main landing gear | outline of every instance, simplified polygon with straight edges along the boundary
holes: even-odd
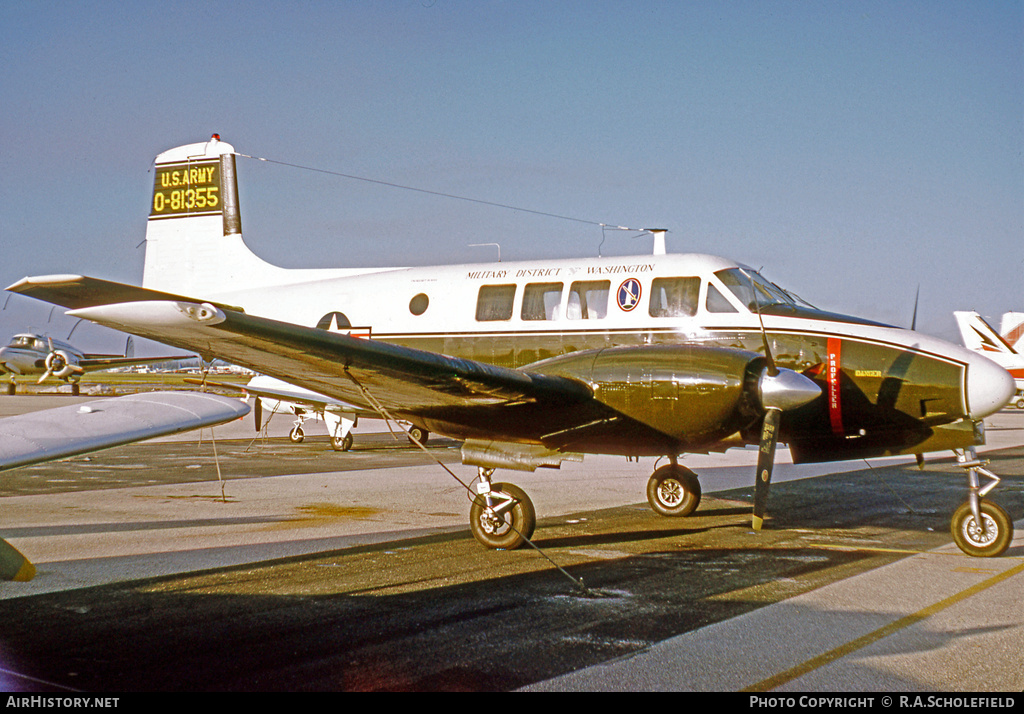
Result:
[[[517,486],[507,483],[492,483],[493,468],[478,467],[477,493],[470,508],[470,526],[473,536],[483,545],[489,548],[510,550],[518,548],[532,538],[536,523],[535,509],[528,495]],[[672,463],[658,468],[648,480],[647,495],[652,509],[660,515],[672,517],[687,517],[696,510],[701,500],[701,487],[696,474],[673,459]]]
[[[650,506],[658,514],[671,517],[685,517],[693,513],[700,503],[702,491],[697,475],[689,469],[680,465],[673,459],[672,463],[658,468],[649,479],[646,491]]]
[[[477,492],[470,510],[470,526],[472,534],[480,543],[489,548],[510,550],[518,548],[532,537],[536,523],[536,514],[532,502],[524,491],[513,484],[499,483],[491,483],[491,477],[494,470],[478,466],[478,477]]]
[[[998,557],[1008,549],[1013,537],[1013,523],[1006,511],[993,502],[982,500],[1001,480],[983,466],[986,462],[979,461],[973,448],[962,451],[955,451],[959,466],[967,471],[969,491],[968,500],[955,511],[951,523],[951,532],[955,543],[966,554],[978,557]],[[986,485],[981,486],[979,475],[983,475],[990,480]]]

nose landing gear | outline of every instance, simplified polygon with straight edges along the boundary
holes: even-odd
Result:
[[[955,451],[959,466],[967,471],[969,491],[968,500],[955,511],[951,523],[951,532],[955,543],[966,554],[978,557],[996,557],[1005,552],[1013,539],[1013,523],[1006,511],[993,502],[982,500],[1001,480],[983,466],[986,462],[979,461],[973,447],[962,451]],[[989,481],[985,486],[980,485],[979,475],[987,477]]]

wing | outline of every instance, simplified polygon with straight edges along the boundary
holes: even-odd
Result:
[[[101,399],[89,402],[8,417],[0,420],[0,470],[6,470],[189,430],[218,424],[240,418],[249,412],[249,407],[237,399],[195,392],[155,392]]]
[[[596,402],[588,385],[567,377],[526,372],[248,315],[238,309],[80,276],[50,276],[25,279],[7,289],[73,309],[69,314],[200,354],[205,358],[217,357],[367,410],[382,409],[396,418],[430,419],[463,425],[468,430],[486,420],[487,410],[517,411],[515,425],[507,419],[499,420],[517,431],[512,435],[496,433],[489,428],[480,432],[488,436],[533,439],[545,429],[536,422],[536,415],[547,414],[547,421],[563,429],[597,420],[616,418],[615,411]],[[532,423],[534,434],[524,436],[517,424]]]
[[[181,354],[172,356],[150,357],[123,357],[119,356],[107,357],[96,357],[90,356],[80,360],[78,365],[87,371],[101,370],[119,367],[154,364],[190,359],[194,359],[194,355]]]
[[[217,357],[304,388],[372,411],[417,423],[430,431],[462,439],[539,445],[558,452],[653,455],[726,449],[735,435],[759,418],[758,393],[764,359],[756,353],[714,346],[682,344],[621,347],[571,353],[517,370],[249,315],[236,308],[75,276],[27,278],[7,289],[75,309],[67,314],[198,353],[205,358]],[[651,399],[655,387],[670,397]]]

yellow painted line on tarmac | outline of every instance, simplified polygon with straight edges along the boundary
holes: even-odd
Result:
[[[921,550],[892,548],[869,546],[836,544],[814,544],[819,548],[852,552],[862,551],[869,552],[892,553],[914,555],[942,555],[959,557],[964,555],[963,551],[957,550],[944,551],[932,550],[925,551]],[[1020,560],[1024,561],[1024,557],[1018,556],[1009,556],[1003,555],[1000,559],[1013,560]]]
[[[740,690],[744,692],[752,692],[769,691],[849,654],[863,648],[907,627],[917,623],[949,607],[965,600],[1024,571],[1024,562],[1014,567],[910,615],[904,617],[877,630],[831,650],[794,667]]]

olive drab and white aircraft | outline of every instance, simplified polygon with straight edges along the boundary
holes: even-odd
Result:
[[[131,356],[100,354],[87,354],[65,341],[33,333],[15,334],[7,346],[0,348],[0,374],[8,374],[8,394],[14,394],[16,389],[15,376],[30,376],[41,375],[36,382],[40,384],[53,376],[71,384],[73,394],[79,394],[79,381],[85,372],[104,370],[120,367],[159,363],[189,358],[189,355],[138,358]]]
[[[759,444],[752,523],[762,525],[776,442],[787,443],[797,464],[955,449],[968,476],[968,498],[952,519],[953,538],[966,553],[991,556],[1004,552],[1012,536],[1012,519],[986,496],[998,480],[974,455],[983,438],[982,419],[1009,403],[1015,384],[1005,369],[967,349],[920,333],[816,309],[736,261],[704,254],[666,254],[657,233],[654,255],[380,269],[284,269],[264,262],[243,243],[234,148],[215,135],[210,141],[173,148],[157,156],[142,287],[76,275],[30,276],[7,289],[70,308],[69,314],[247,368],[462,442],[463,462],[479,468],[469,517],[473,535],[488,548],[515,548],[530,538],[536,522],[531,500],[518,486],[491,478],[495,469],[532,470],[591,454],[668,457],[649,479],[647,492],[652,509],[666,516],[687,516],[701,501],[698,476],[678,462],[681,455]]]
[[[1007,340],[1006,336],[1013,336],[1012,332],[1000,334],[975,311],[956,311],[954,315],[961,333],[964,344],[967,348],[979,353],[992,360],[1010,372],[1016,383],[1016,393],[1012,401],[1017,408],[1024,409],[1024,355]]]

